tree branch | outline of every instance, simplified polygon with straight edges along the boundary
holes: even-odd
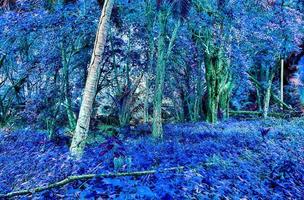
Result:
[[[79,180],[89,180],[95,178],[111,178],[115,177],[134,176],[142,176],[150,174],[161,173],[163,173],[173,171],[183,170],[186,167],[182,166],[177,166],[179,167],[173,167],[160,170],[154,170],[140,171],[128,172],[114,173],[94,174],[90,174],[78,175],[70,176],[60,181],[50,184],[46,186],[38,187],[35,188],[16,191],[11,192],[6,194],[0,194],[0,198],[9,198],[22,195],[30,195],[47,190],[64,186],[72,182]]]

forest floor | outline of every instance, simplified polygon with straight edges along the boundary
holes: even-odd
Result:
[[[206,123],[194,123],[165,125],[164,141],[155,141],[148,136],[144,136],[131,134],[119,137],[110,137],[101,144],[90,144],[86,149],[83,159],[79,161],[74,161],[69,157],[68,148],[65,144],[48,141],[46,136],[42,131],[24,130],[14,131],[9,133],[5,132],[0,133],[0,194],[40,186],[59,181],[70,175],[127,171],[140,171],[156,169],[156,173],[142,176],[130,176],[115,178],[97,178],[85,181],[76,181],[63,187],[50,190],[23,197],[22,199],[95,199],[101,197],[100,199],[242,199],[303,199],[304,193],[304,120],[298,119],[292,121],[268,119],[264,120],[241,121],[231,120],[213,126]],[[184,165],[184,170],[161,172],[162,169]]]

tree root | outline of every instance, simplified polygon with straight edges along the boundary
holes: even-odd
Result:
[[[138,171],[130,172],[113,173],[95,174],[90,174],[78,175],[70,176],[60,181],[50,184],[46,186],[38,187],[30,189],[15,191],[5,194],[0,194],[0,199],[5,198],[10,198],[22,195],[30,195],[41,192],[47,190],[64,186],[72,182],[79,180],[89,180],[95,178],[111,178],[116,177],[133,176],[137,177],[138,176],[142,176],[150,174],[161,173],[163,173],[173,171],[183,170],[186,167],[180,166],[179,167],[165,168],[167,169],[157,170]]]

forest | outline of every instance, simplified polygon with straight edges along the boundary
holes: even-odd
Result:
[[[83,200],[106,199],[126,200],[130,199],[193,200],[213,199],[218,200],[250,199],[301,200],[304,196],[304,0],[0,0],[0,199],[47,199],[79,199]]]

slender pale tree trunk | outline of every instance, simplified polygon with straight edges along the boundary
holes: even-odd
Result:
[[[264,102],[263,115],[264,118],[267,118],[268,116],[270,104],[271,92],[272,84],[274,76],[274,73],[273,72],[267,72],[272,74],[268,74],[268,75],[267,78],[268,76],[267,86],[265,90]]]
[[[269,106],[271,94],[271,81],[270,79],[267,85],[267,88],[265,92],[264,102],[263,115],[264,118],[267,118],[269,109]]]
[[[91,114],[94,101],[96,95],[98,82],[100,74],[102,56],[106,42],[107,31],[112,10],[114,4],[114,0],[105,0],[97,31],[94,47],[90,64],[88,72],[88,75],[84,91],[82,102],[78,119],[75,132],[71,144],[70,151],[73,156],[77,158],[81,158],[85,145],[88,134]]]

